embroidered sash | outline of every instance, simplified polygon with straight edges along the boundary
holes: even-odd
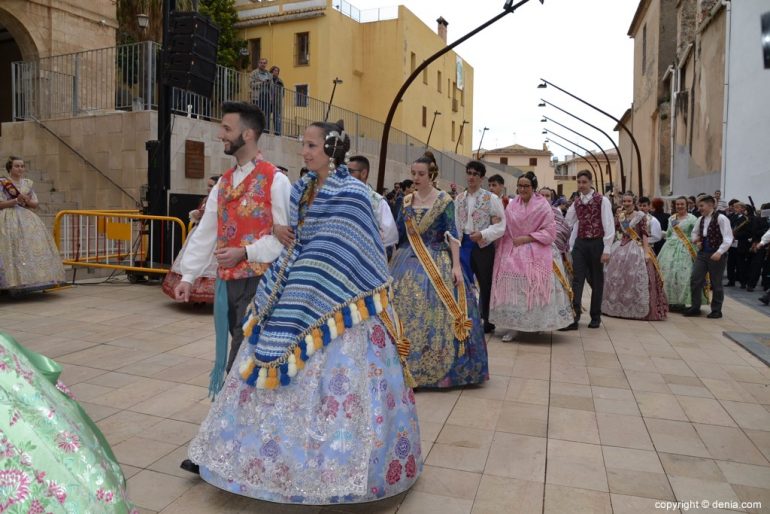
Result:
[[[3,189],[7,192],[9,196],[13,199],[17,198],[21,193],[16,187],[10,179],[4,178],[0,178],[0,184],[2,184]]]
[[[458,357],[465,354],[465,342],[469,337],[473,322],[467,317],[467,301],[464,280],[457,285],[458,301],[456,301],[454,296],[443,280],[435,263],[427,250],[414,221],[411,217],[407,216],[405,220],[407,235],[411,246],[427,274],[436,292],[447,310],[452,316],[454,320],[453,327],[454,334],[460,343],[458,349]]]
[[[673,231],[683,244],[687,250],[690,255],[692,260],[695,261],[697,257],[697,253],[695,248],[692,243],[678,224],[671,227]],[[711,286],[710,283],[710,275],[707,272],[705,280],[704,294],[710,295]]]
[[[648,247],[645,253],[649,256],[658,277],[661,280],[661,284],[663,281],[663,277],[656,257],[653,252],[651,248]],[[629,226],[626,229],[632,240],[641,245],[644,245],[640,237],[633,227]]]
[[[552,263],[552,267],[553,271],[560,283],[564,289],[570,301],[571,306],[572,305],[574,294],[572,289],[558,265],[555,259]],[[573,308],[574,311],[574,305]]]

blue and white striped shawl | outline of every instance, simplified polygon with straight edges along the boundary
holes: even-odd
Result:
[[[299,238],[291,255],[285,248],[282,255],[264,276],[258,288],[251,311],[256,321],[250,340],[258,366],[264,367],[283,363],[299,344],[303,348],[303,341],[313,328],[321,327],[338,312],[353,302],[370,296],[389,285],[389,275],[384,248],[371,205],[370,193],[366,185],[350,176],[346,166],[340,166],[335,172],[330,174],[308,208],[300,202],[309,184],[317,179],[313,171],[294,184],[291,196],[291,226]],[[269,309],[269,299],[272,293],[276,294],[273,308]],[[282,266],[285,270],[282,281],[280,274]]]

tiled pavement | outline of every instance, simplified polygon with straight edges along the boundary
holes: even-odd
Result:
[[[107,436],[125,470],[131,499],[146,513],[181,514],[287,513],[312,514],[320,512],[429,514],[535,512],[562,513],[653,513],[658,500],[754,501],[770,511],[770,369],[720,334],[724,331],[770,332],[770,316],[728,299],[723,320],[691,319],[672,314],[669,321],[654,323],[609,319],[597,330],[527,336],[510,344],[493,337],[489,343],[491,380],[486,386],[417,394],[426,464],[423,476],[408,494],[373,504],[327,508],[274,505],[223,493],[177,467],[209,406],[205,391],[213,352],[211,311],[172,304],[156,286],[124,284],[80,286],[12,301],[0,299],[0,328],[27,346],[58,360],[64,367],[63,377]],[[699,509],[701,513],[730,511]]]

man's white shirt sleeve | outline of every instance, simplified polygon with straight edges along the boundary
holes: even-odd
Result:
[[[663,237],[662,233],[662,229],[659,221],[654,217],[650,217],[650,234],[648,240],[648,244],[653,244],[659,242]]]
[[[499,219],[498,223],[492,224],[481,232],[484,241],[489,243],[493,242],[502,237],[505,232],[506,226],[506,219],[502,200],[497,195],[491,194],[490,210],[493,217],[498,217]]]
[[[193,233],[187,238],[187,245],[180,264],[180,269],[182,276],[181,280],[192,284],[203,272],[210,260],[215,248],[217,235],[217,221],[218,209],[217,203],[219,183],[212,188],[207,199],[203,216]]]
[[[384,199],[379,203],[378,218],[379,228],[383,239],[383,243],[386,248],[397,244],[398,242],[399,236],[397,227],[388,203]]]
[[[288,178],[282,173],[276,172],[274,176],[271,188],[271,210],[273,221],[273,225],[288,225],[290,204],[291,184]],[[283,246],[279,240],[272,234],[267,234],[246,247],[247,257],[250,262],[265,263],[270,263],[280,256]]]
[[[604,254],[609,254],[611,251],[612,245],[615,239],[615,224],[614,215],[612,209],[612,205],[607,197],[602,196],[601,213],[602,223],[604,235],[603,239],[604,245]]]

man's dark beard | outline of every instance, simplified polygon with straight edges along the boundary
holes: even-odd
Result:
[[[230,144],[229,149],[225,148],[225,154],[230,155],[234,155],[239,149],[245,145],[245,141],[242,137],[242,134],[240,134],[235,141],[229,141]]]

